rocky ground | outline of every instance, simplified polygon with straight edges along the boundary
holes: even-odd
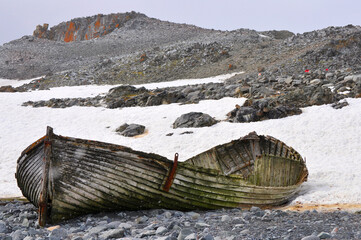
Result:
[[[276,31],[258,32],[253,30],[241,29],[230,31],[220,31],[205,29],[190,25],[172,23],[149,18],[142,14],[131,13],[132,17],[121,26],[110,33],[101,37],[88,40],[68,42],[51,40],[32,36],[26,36],[0,46],[0,78],[16,78],[25,79],[46,75],[36,88],[42,89],[50,87],[92,84],[130,84],[165,81],[186,78],[196,78],[207,77],[234,71],[245,71],[251,76],[256,76],[261,72],[263,81],[269,81],[273,78],[293,77],[294,80],[308,68],[312,72],[327,69],[333,70],[348,69],[354,72],[360,72],[360,43],[361,27],[349,25],[344,27],[331,27],[311,32],[295,35],[286,31]],[[27,89],[34,86],[26,86]]]
[[[310,211],[300,212],[273,210],[265,210],[255,207],[248,209],[226,209],[207,211],[184,212],[160,209],[154,210],[128,211],[87,215],[55,225],[48,225],[43,228],[38,226],[36,209],[30,203],[16,202],[0,202],[0,239],[8,240],[39,240],[44,239],[57,240],[70,239],[68,240],[123,239],[186,240],[209,240],[216,239],[220,240],[253,239],[301,239],[306,240],[329,239],[361,239],[361,216],[360,212],[352,213],[342,211],[330,212],[324,212]]]
[[[261,75],[253,78],[248,75],[240,75],[233,78],[224,83],[212,83],[187,86],[162,88],[151,90],[125,85],[113,88],[104,96],[100,95],[92,98],[52,99],[45,101],[30,101],[23,103],[23,106],[63,108],[75,106],[89,106],[113,108],[118,108],[140,106],[154,106],[163,104],[178,103],[185,104],[196,103],[201,100],[210,99],[219,99],[225,97],[246,97],[248,99],[243,106],[238,106],[228,114],[227,120],[233,122],[250,122],[268,119],[275,119],[303,113],[300,108],[309,106],[336,103],[347,97],[361,97],[361,74],[345,69],[335,71],[327,70],[303,73],[295,77],[280,77],[269,79]],[[37,82],[29,84],[37,84]],[[341,105],[336,105],[340,108]]]

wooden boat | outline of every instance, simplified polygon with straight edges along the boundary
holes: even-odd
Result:
[[[105,211],[146,209],[157,208],[184,210],[228,208],[247,206],[268,206],[284,204],[294,196],[302,182],[306,181],[308,173],[305,163],[300,154],[282,142],[272,137],[258,135],[254,132],[237,140],[218,146],[191,158],[184,162],[178,162],[178,153],[173,161],[161,156],[133,150],[123,146],[100,142],[61,136],[54,134],[52,128],[48,127],[47,134],[24,150],[18,160],[16,175],[18,185],[26,198],[39,208],[39,223],[42,227],[47,223],[54,223],[85,214]]]

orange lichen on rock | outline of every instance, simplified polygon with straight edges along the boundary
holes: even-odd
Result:
[[[100,21],[100,17],[99,14],[95,23],[94,26],[95,31],[96,31],[100,28],[101,24]]]
[[[39,25],[37,25],[36,29],[33,33],[34,36],[40,38],[47,38],[46,34],[47,36],[47,33],[49,24],[44,23],[43,26]]]
[[[228,70],[232,70],[236,68],[235,67],[233,64],[229,64],[228,66]]]
[[[46,38],[52,40],[58,40],[66,42],[89,40],[106,35],[123,26],[125,22],[137,16],[137,15],[133,13],[117,14],[113,14],[106,16],[99,14],[94,16],[88,17],[85,20],[81,19],[74,19],[69,21],[65,23],[62,23],[57,26],[55,26],[48,30],[48,24],[40,25],[37,26],[33,34],[35,37],[42,38]],[[145,57],[140,61],[145,61],[146,59]]]
[[[76,30],[75,29],[75,25],[74,23],[70,21],[68,24],[67,22],[68,28],[65,34],[64,40],[65,42],[69,42],[74,41],[74,34]]]
[[[143,53],[140,57],[140,62],[144,62],[147,58],[146,53]]]

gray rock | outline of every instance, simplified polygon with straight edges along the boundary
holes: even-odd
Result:
[[[292,77],[289,77],[287,78],[283,81],[287,84],[291,84],[293,81]]]
[[[181,230],[178,236],[177,240],[185,240],[185,238],[193,233],[193,231],[189,228],[185,228]]]
[[[115,131],[120,133],[124,131],[128,126],[129,128],[129,124],[125,123],[124,124],[118,127]]]
[[[79,236],[74,236],[70,239],[73,240],[84,240],[84,238]],[[38,240],[38,239],[37,238],[37,240]],[[39,238],[39,240],[40,240],[40,239]]]
[[[23,240],[26,236],[27,234],[21,230],[19,229],[15,231],[10,234],[10,236],[11,236],[13,240]]]
[[[322,87],[318,87],[313,93],[309,101],[309,104],[312,105],[319,105],[328,104],[333,102],[334,97],[330,89],[323,89]]]
[[[22,224],[22,226],[28,228],[30,225],[29,219],[25,218],[24,217]]]
[[[231,221],[231,217],[228,215],[223,215],[221,218],[221,222],[230,222]]]
[[[254,206],[253,205],[250,209],[250,212],[256,213],[254,212],[262,211],[261,208]]]
[[[185,227],[190,227],[191,225],[192,224],[188,221],[187,221],[183,223]]]
[[[157,228],[156,233],[157,235],[161,235],[167,232],[168,230],[168,229],[162,226],[161,226]]]
[[[197,240],[197,236],[196,233],[193,233],[189,235],[184,238],[184,240]]]
[[[304,237],[300,240],[320,240],[320,238],[316,236],[312,235]]]
[[[187,217],[188,215],[191,219],[195,220],[199,219],[200,215],[199,213],[193,212],[187,212]]]
[[[192,102],[199,100],[199,97],[200,91],[196,91],[189,93],[187,96],[187,97],[191,103]]]
[[[143,232],[141,232],[139,237],[142,238],[151,236],[156,235],[156,231],[154,230],[147,230]]]
[[[249,229],[245,229],[241,231],[240,234],[242,235],[246,235],[250,233],[250,230]]]
[[[107,228],[112,229],[118,228],[121,223],[121,221],[113,221],[111,222],[107,224],[106,223]]]
[[[326,79],[330,79],[330,78],[334,77],[334,74],[330,72],[329,72],[325,74]]]
[[[124,229],[113,229],[105,231],[100,234],[99,233],[99,237],[103,239],[116,238],[121,238],[125,236],[124,231]]]
[[[147,230],[156,230],[159,226],[159,224],[157,223],[153,223],[149,225],[142,229]]]
[[[344,77],[344,81],[346,82],[349,81],[353,81],[354,77],[353,75],[349,76]]]
[[[155,240],[175,240],[178,238],[173,238],[170,236],[165,236],[161,237],[157,237],[153,239]]]
[[[194,128],[200,127],[204,127],[211,126],[217,123],[217,121],[213,118],[210,115],[199,112],[189,112],[191,113],[184,114],[177,118],[173,124],[173,128],[185,128],[196,127]]]
[[[200,240],[214,240],[214,237],[210,234],[208,234],[200,238]]]
[[[293,86],[298,86],[302,84],[302,80],[297,79],[298,80],[294,80],[292,83]]]
[[[344,107],[349,105],[347,101],[345,100],[339,100],[341,101],[332,104],[331,106],[335,109],[340,109]]]
[[[250,122],[257,121],[259,120],[259,116],[258,118],[257,113],[258,111],[252,107],[242,107],[238,109],[237,109],[235,113],[235,117],[233,118],[233,122],[238,122],[242,123],[243,122]],[[232,112],[231,115],[233,115]]]
[[[120,223],[118,227],[120,228],[127,229],[131,229],[132,225],[128,223],[121,223],[121,225]]]
[[[195,225],[196,228],[203,228],[210,227],[210,225],[206,223],[202,222],[197,222]]]
[[[49,240],[60,240],[65,239],[68,235],[68,233],[66,229],[62,228],[56,228],[58,229],[54,229],[49,235]]]
[[[357,82],[361,82],[361,74],[357,74],[359,75],[354,75],[353,77],[353,81],[357,83]]]
[[[332,235],[326,232],[322,232],[316,236],[319,237],[321,239],[328,239],[332,238]]]
[[[103,225],[101,225],[99,226],[93,227],[88,230],[87,233],[90,235],[94,234],[98,234],[103,231],[108,229],[107,226]]]
[[[4,221],[0,220],[0,233],[6,233],[7,232],[6,223]]]
[[[322,80],[318,79],[314,79],[310,81],[310,84],[315,85],[321,84],[322,82]]]
[[[116,132],[118,132],[122,135],[127,137],[131,137],[139,135],[144,133],[145,129],[145,126],[137,124],[129,124],[129,125],[125,123],[116,129]]]
[[[164,217],[168,219],[172,217],[172,213],[168,211],[167,211],[163,213]]]
[[[147,216],[143,216],[136,218],[135,222],[138,224],[142,224],[147,222],[149,219]]]

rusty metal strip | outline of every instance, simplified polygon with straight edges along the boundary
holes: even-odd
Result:
[[[44,155],[43,162],[44,160],[42,179],[42,183],[41,190],[39,198],[39,226],[44,227],[47,222],[48,214],[48,205],[49,195],[48,191],[49,179],[49,170],[50,166],[51,150],[52,145],[51,142],[51,137],[53,134],[53,130],[50,126],[49,128],[48,126],[46,136],[44,140]]]
[[[178,161],[178,153],[175,154],[175,155],[173,164],[166,181],[163,187],[163,191],[167,192],[169,191],[174,179],[176,170],[177,169]]]
[[[42,137],[33,143],[24,150],[21,154],[22,155],[23,155],[28,153],[42,142],[46,137],[47,136],[44,136]]]

